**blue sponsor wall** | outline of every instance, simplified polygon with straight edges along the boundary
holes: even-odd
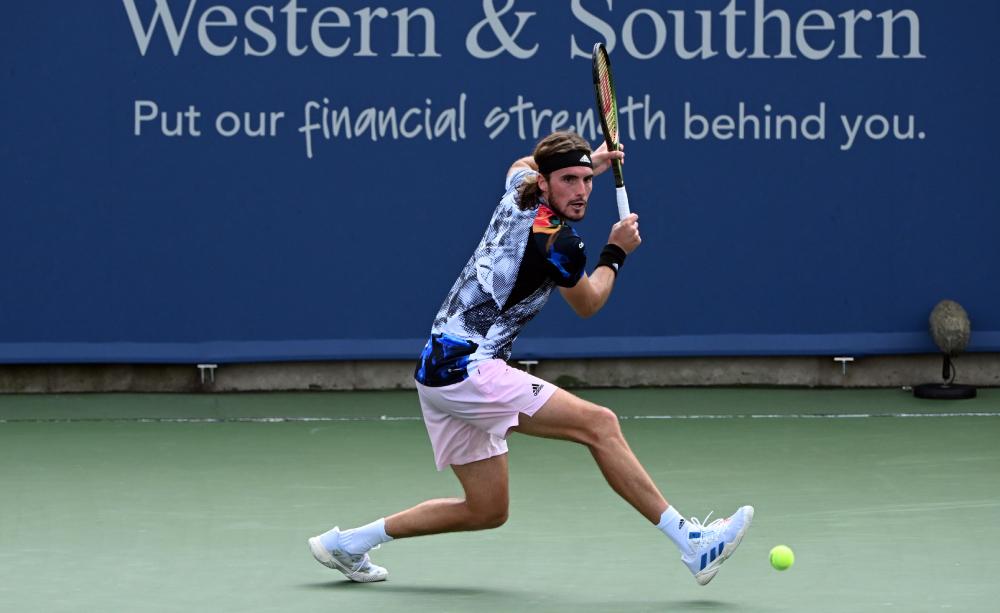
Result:
[[[965,305],[973,324],[971,351],[1000,351],[998,207],[995,36],[1000,14],[998,2],[758,0],[104,0],[89,2],[37,1],[5,6],[0,41],[2,140],[0,362],[216,362],[417,357],[440,302],[475,246],[502,191],[505,169],[554,127],[574,127],[596,144],[588,51],[596,41],[608,42],[618,82],[628,187],[645,243],[628,261],[607,308],[590,320],[578,320],[557,296],[515,344],[515,357],[886,354],[934,351],[926,320],[935,303],[948,297]],[[597,180],[586,220],[578,225],[593,264],[616,216],[611,175]]]

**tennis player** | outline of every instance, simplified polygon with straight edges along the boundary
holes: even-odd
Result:
[[[608,169],[612,159],[624,159],[623,151],[610,151],[603,144],[593,153],[588,142],[574,132],[556,132],[540,141],[531,156],[517,160],[508,170],[505,193],[495,211],[483,237],[438,312],[415,373],[421,408],[439,471],[450,465],[464,489],[465,499],[434,499],[360,527],[342,531],[337,527],[308,540],[313,556],[321,563],[360,583],[386,580],[387,570],[371,562],[368,553],[373,547],[395,539],[450,532],[497,528],[508,518],[508,435],[512,432],[571,441],[587,446],[610,486],[678,546],[683,561],[701,585],[708,584],[741,541],[753,517],[753,507],[743,506],[731,516],[705,525],[697,519],[685,519],[665,499],[626,443],[615,412],[584,400],[542,379],[505,364],[518,333],[543,307],[555,287],[580,317],[590,317],[604,306],[627,258],[641,243],[637,214],[632,214],[614,225],[592,273],[587,275],[584,242],[569,223],[584,219],[594,177]]]

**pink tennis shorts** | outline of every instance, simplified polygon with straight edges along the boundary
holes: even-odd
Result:
[[[473,369],[467,379],[458,383],[441,387],[430,387],[417,383],[417,387],[424,420],[433,448],[437,469],[441,470],[450,465],[461,465],[507,453],[506,439],[509,429],[519,424],[519,414],[533,415],[555,393],[556,386],[537,377],[509,366],[503,360],[495,359],[483,362]]]

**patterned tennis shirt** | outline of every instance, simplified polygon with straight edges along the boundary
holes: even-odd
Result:
[[[461,382],[479,362],[494,359],[509,360],[514,341],[522,329],[544,307],[554,287],[574,287],[585,271],[586,257],[583,241],[575,231],[544,204],[522,211],[518,205],[518,188],[534,171],[520,168],[508,176],[505,193],[495,211],[482,239],[448,294],[434,320],[430,337],[420,357],[415,374],[416,381],[432,388]]]

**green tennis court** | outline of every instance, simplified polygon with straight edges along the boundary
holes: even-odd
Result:
[[[564,442],[511,437],[511,520],[499,530],[404,540],[387,544],[372,557],[391,571],[385,584],[355,585],[313,561],[304,541],[335,524],[356,525],[433,497],[461,494],[451,472],[436,473],[414,392],[366,392],[307,394],[0,396],[0,610],[5,611],[661,611],[993,611],[1000,596],[1000,560],[993,549],[1000,536],[1000,393],[982,389],[978,399],[949,403],[921,402],[898,390],[643,390],[584,390],[581,395],[616,409],[632,447],[672,503],[687,515],[725,516],[744,502],[757,507],[755,522],[741,548],[707,587],[697,586],[668,540],[609,490],[585,449]],[[794,548],[797,563],[781,574],[769,567],[766,553],[777,543]]]

